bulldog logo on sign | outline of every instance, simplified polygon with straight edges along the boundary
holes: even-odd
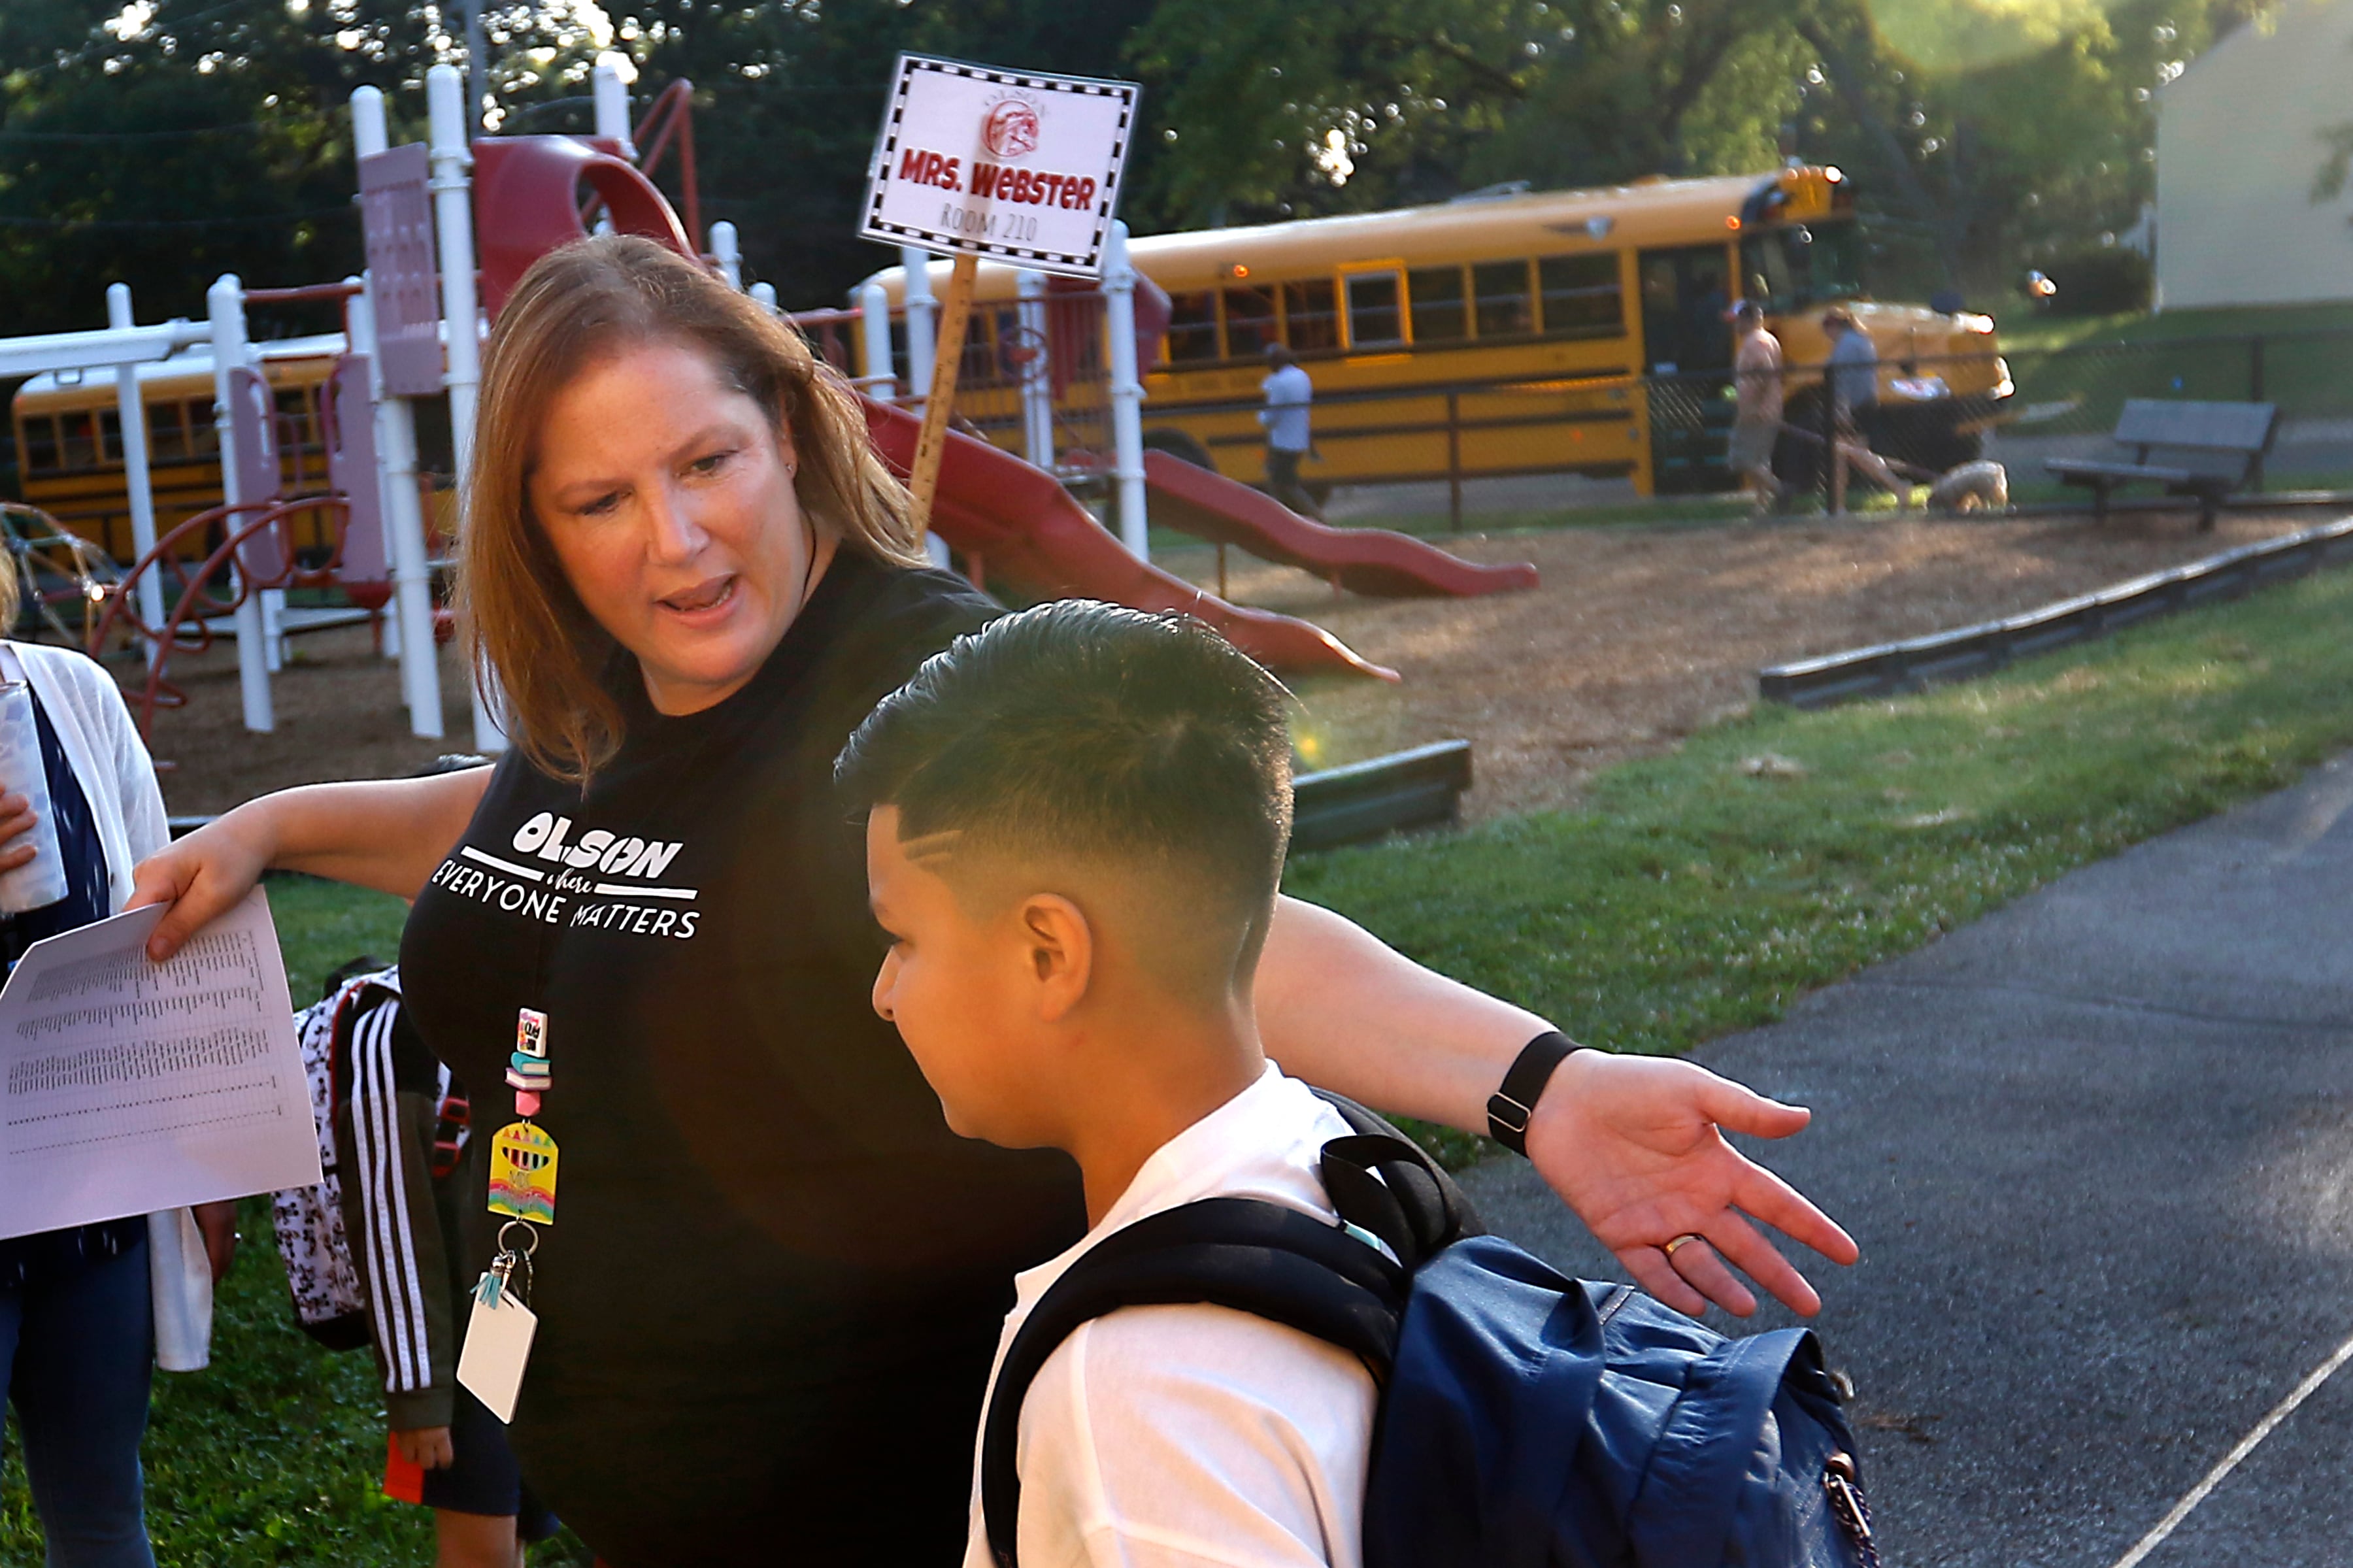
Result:
[[[1018,98],[1008,98],[997,102],[987,112],[983,122],[983,140],[992,155],[1008,161],[1025,155],[1039,147],[1041,132],[1039,113],[1033,105]]]

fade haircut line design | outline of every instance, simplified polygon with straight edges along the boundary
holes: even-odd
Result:
[[[1004,852],[1024,862],[1139,863],[1177,875],[1208,896],[1166,911],[1170,922],[1219,923],[1239,933],[1244,967],[1253,963],[1279,885],[1292,820],[1288,691],[1273,677],[1203,623],[1183,615],[1154,615],[1086,600],[1061,600],[1003,617],[932,657],[905,686],[883,700],[853,733],[836,763],[836,780],[854,811],[897,806],[902,843],[955,832],[959,847]]]

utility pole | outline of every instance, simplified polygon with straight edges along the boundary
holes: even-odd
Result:
[[[482,19],[483,0],[457,0],[462,16],[467,57],[467,83],[469,98],[464,119],[465,136],[470,142],[481,133],[484,106],[487,100],[487,68],[488,48]]]

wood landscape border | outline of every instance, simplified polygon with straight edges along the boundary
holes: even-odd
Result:
[[[1866,647],[1766,668],[1757,676],[1760,698],[1802,709],[1816,709],[1991,674],[2021,658],[2104,636],[2164,615],[2244,595],[2253,589],[2353,559],[2353,516],[2248,545],[2011,616],[1916,638]]]

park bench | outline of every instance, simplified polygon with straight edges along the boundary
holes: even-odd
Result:
[[[2134,455],[2129,461],[2053,458],[2044,465],[2065,484],[2094,489],[2095,520],[2105,521],[2111,491],[2119,485],[2138,482],[2158,483],[2168,494],[2197,497],[2200,506],[2200,530],[2211,530],[2221,500],[2246,485],[2256,465],[2272,443],[2278,418],[2275,405],[2256,403],[2128,399],[2111,438]]]

